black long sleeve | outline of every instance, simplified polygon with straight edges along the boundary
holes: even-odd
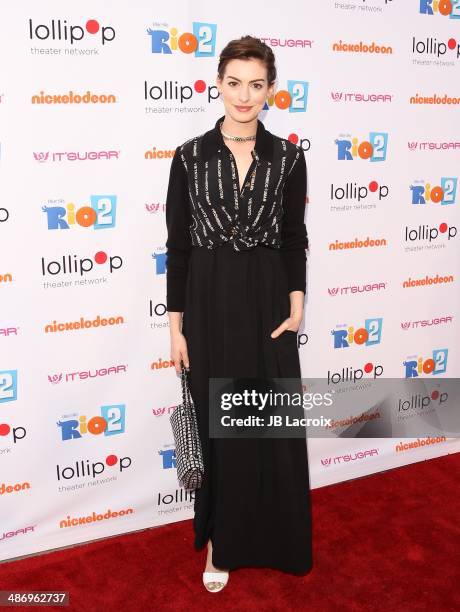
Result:
[[[307,184],[306,161],[302,150],[300,156],[286,181],[283,203],[284,212],[282,221],[281,240],[281,252],[287,273],[289,292],[296,290],[306,292],[306,258],[305,249],[308,249],[308,239],[306,227],[304,222],[305,206],[305,200]]]
[[[167,311],[180,312],[185,311],[185,304],[186,286],[190,251],[192,244],[189,229],[191,222],[188,185],[186,172],[180,157],[180,147],[177,147],[171,164],[166,204],[166,222],[168,235],[166,243],[167,253],[166,267],[167,279]]]

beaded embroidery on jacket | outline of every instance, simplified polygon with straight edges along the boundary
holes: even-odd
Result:
[[[284,189],[288,178],[303,152],[301,148],[287,140],[274,135],[263,129],[263,138],[273,140],[273,153],[271,161],[259,155],[255,147],[252,152],[253,160],[249,168],[240,193],[237,167],[232,151],[222,143],[211,148],[209,159],[204,159],[202,147],[204,139],[209,133],[203,133],[184,142],[179,148],[180,158],[187,173],[192,222],[189,228],[193,246],[202,246],[212,249],[231,241],[236,251],[253,249],[259,243],[275,248],[281,248],[281,223],[283,215],[283,205]],[[215,137],[216,127],[213,131]]]

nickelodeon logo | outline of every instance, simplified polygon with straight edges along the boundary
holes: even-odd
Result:
[[[333,429],[339,427],[347,427],[354,424],[358,423],[367,422],[376,419],[381,418],[381,415],[379,411],[372,413],[368,414],[364,413],[358,416],[351,415],[347,418],[338,420],[332,419],[330,424],[328,424],[324,427],[327,429]]]
[[[152,370],[155,370],[167,368],[174,367],[174,361],[172,360],[164,360],[160,358],[156,361],[152,362],[151,367]]]
[[[354,249],[373,247],[387,246],[387,242],[385,238],[377,238],[373,239],[368,236],[364,240],[356,238],[352,241],[348,241],[342,242],[337,240],[333,243],[329,243],[329,250],[332,251]]]
[[[59,323],[55,320],[51,324],[47,324],[44,329],[45,333],[49,333],[69,331],[91,328],[97,328],[103,326],[121,325],[125,322],[122,316],[103,318],[102,319],[99,314],[94,320],[83,319],[85,318],[81,316],[79,321],[74,321]]]
[[[431,96],[422,96],[417,93],[415,96],[411,96],[409,102],[411,104],[418,104],[441,105],[456,105],[460,104],[460,97],[452,97],[445,94],[441,97],[435,93]]]
[[[5,274],[0,274],[0,283],[5,282],[11,282],[13,281],[12,274],[10,273],[3,273]]]
[[[109,509],[103,514],[97,514],[93,511],[91,515],[83,516],[72,518],[68,514],[66,519],[61,520],[59,523],[59,527],[62,528],[71,527],[93,523],[104,520],[107,520],[124,516],[129,515],[134,513],[134,508],[128,508],[117,511],[113,511]]]
[[[342,52],[365,53],[374,54],[380,54],[384,55],[389,54],[393,54],[393,50],[391,46],[385,46],[377,45],[374,41],[370,44],[366,44],[361,41],[358,43],[345,43],[341,40],[337,43],[333,43],[332,48],[333,51]]]
[[[12,485],[10,485],[3,483],[0,484],[0,495],[12,493],[16,493],[22,491],[30,489],[30,485],[31,486],[29,482],[25,482],[21,483],[17,483]]]
[[[395,452],[402,452],[413,449],[434,444],[442,443],[447,441],[446,436],[440,436],[438,437],[429,437],[422,439],[418,438],[416,441],[410,442],[404,442],[406,443],[401,442],[395,446]]]
[[[44,90],[37,94],[33,95],[30,102],[35,105],[64,104],[109,104],[117,102],[115,94],[95,94],[88,90],[83,94],[76,94],[71,90],[65,94],[45,94]]]
[[[145,152],[144,155],[144,159],[168,159],[173,158],[175,153],[175,149],[158,149],[154,146],[152,149]]]
[[[410,277],[402,283],[403,289],[410,288],[419,286],[438,285],[436,284],[450,283],[454,282],[454,275],[439,276],[437,273],[436,276],[431,276],[426,275],[424,278],[414,279]]]

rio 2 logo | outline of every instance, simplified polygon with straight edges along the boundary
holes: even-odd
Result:
[[[370,318],[364,320],[364,326],[357,329],[353,326],[347,325],[340,325],[331,331],[333,338],[333,345],[334,349],[347,348],[353,345],[362,345],[369,346],[381,343],[382,326],[383,318]]]
[[[272,96],[268,98],[264,108],[266,110],[275,107],[281,110],[289,109],[289,112],[306,112],[307,108],[309,83],[304,81],[287,80],[287,89],[283,90],[279,90]]]
[[[403,362],[405,369],[405,378],[417,377],[423,374],[437,375],[446,372],[448,353],[448,349],[436,349],[432,351],[432,357],[426,358],[417,355],[411,356]]]
[[[171,54],[178,51],[187,54],[194,54],[195,57],[211,57],[215,55],[216,35],[217,26],[214,24],[199,22],[192,22],[192,32],[185,32],[179,35],[179,30],[175,27],[168,28],[170,30],[148,28],[147,32],[151,39],[151,52],[157,54]]]
[[[356,159],[368,160],[374,162],[385,161],[387,152],[388,140],[388,133],[380,132],[370,132],[368,140],[359,141],[358,138],[349,136],[336,139],[335,143],[337,146],[337,159],[340,160],[352,161]]]
[[[457,181],[457,177],[441,177],[440,185],[434,185],[420,181],[414,181],[414,184],[409,187],[412,193],[412,204],[414,205],[425,204],[429,202],[437,204],[446,205],[455,204],[456,200]]]
[[[163,469],[167,469],[176,468],[176,452],[174,448],[170,449],[157,451],[162,458],[162,465]]]
[[[64,229],[68,229],[72,226],[78,225],[85,228],[93,226],[95,230],[100,229],[111,228],[115,226],[116,216],[116,201],[117,199],[115,195],[92,195],[90,198],[90,206],[83,206],[77,209],[74,203],[69,203],[64,206],[43,206],[42,211],[46,213],[48,229],[51,230]]]
[[[5,371],[0,371],[0,403],[4,402],[13,401],[17,399],[17,370],[7,370]]]
[[[451,19],[460,19],[460,0],[420,0],[419,11],[420,14],[433,15],[436,13]]]
[[[101,406],[101,416],[95,416],[87,420],[87,415],[82,415],[77,418],[73,418],[58,421],[57,424],[61,429],[61,436],[63,441],[78,438],[82,438],[82,436],[88,434],[109,436],[124,433],[125,429],[125,405],[110,405],[106,406]]]

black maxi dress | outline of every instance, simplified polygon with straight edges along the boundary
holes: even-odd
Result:
[[[167,311],[183,312],[182,332],[186,338],[190,363],[189,379],[191,395],[196,408],[205,469],[202,487],[195,492],[194,516],[195,548],[200,550],[211,537],[214,563],[217,568],[266,567],[302,575],[312,568],[312,531],[306,438],[209,438],[209,378],[301,377],[296,331],[286,331],[274,339],[269,335],[290,313],[289,291],[305,290],[307,234],[304,222],[306,186],[306,167],[303,151],[291,142],[271,134],[259,119],[252,163],[240,192],[236,163],[220,132],[221,116],[213,129],[178,146],[171,165],[166,206],[167,240]]]

